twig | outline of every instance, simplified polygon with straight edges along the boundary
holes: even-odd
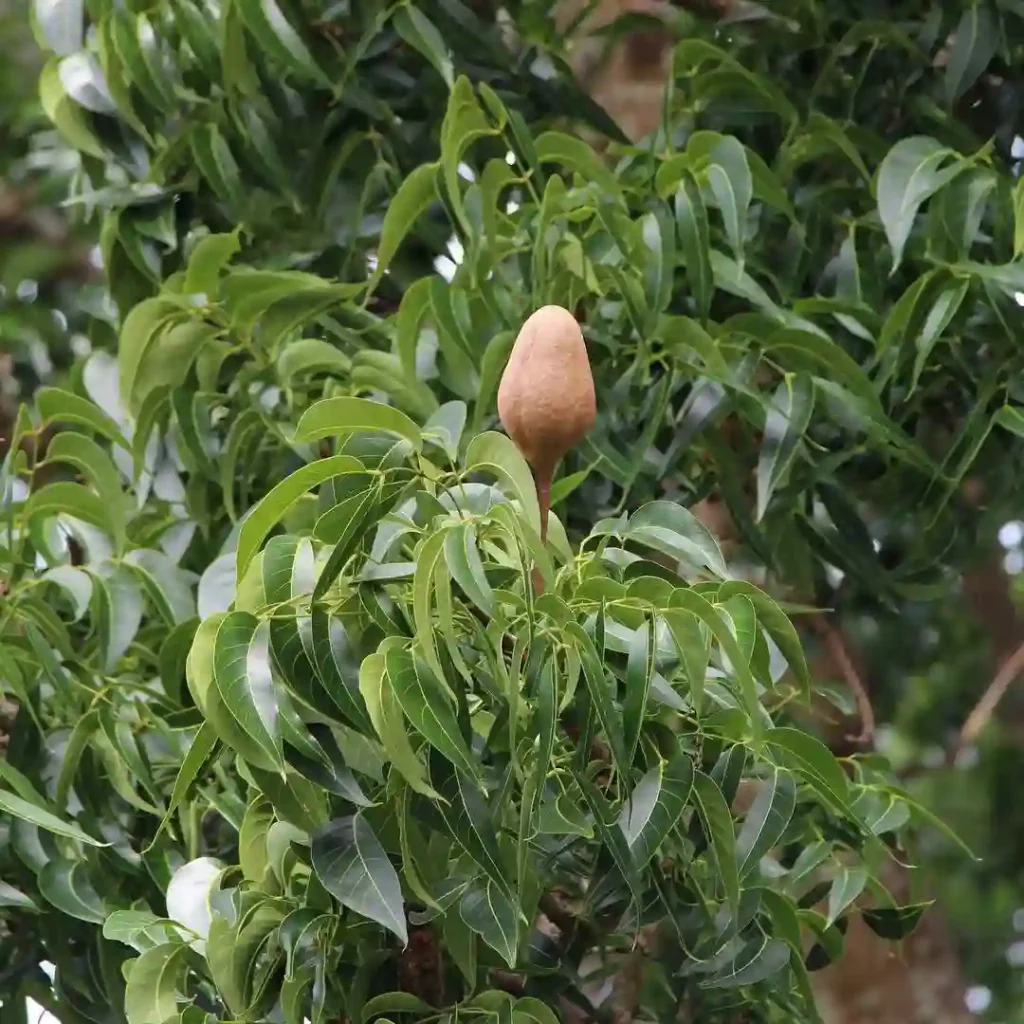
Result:
[[[874,711],[867,690],[849,653],[841,633],[821,614],[812,615],[812,623],[823,638],[830,657],[839,670],[849,688],[853,691],[857,704],[861,725],[861,730],[858,736],[847,736],[850,741],[864,747],[869,746],[873,741],[876,725]]]
[[[956,744],[952,750],[949,761],[953,762],[965,747],[974,743],[988,722],[1010,685],[1024,669],[1024,644],[1023,642],[1003,664],[982,696],[969,714],[962,727]]]

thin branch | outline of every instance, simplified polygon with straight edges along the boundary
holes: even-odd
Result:
[[[1003,664],[992,681],[963,724],[958,740],[951,753],[950,762],[955,761],[960,752],[967,746],[975,742],[987,724],[1010,685],[1024,670],[1024,644],[1023,642]]]
[[[876,725],[874,711],[866,688],[848,650],[842,634],[821,614],[812,615],[812,623],[824,640],[829,656],[838,669],[847,685],[853,692],[856,700],[862,729],[858,735],[847,737],[850,741],[864,747],[868,746],[873,742]]]

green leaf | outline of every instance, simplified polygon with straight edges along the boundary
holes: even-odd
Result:
[[[217,630],[213,656],[215,685],[225,708],[270,760],[283,770],[284,765],[278,708],[278,699],[270,665],[269,638],[269,622],[261,622],[249,613],[239,611],[225,615]]]
[[[312,857],[313,867],[324,886],[344,906],[376,922],[395,934],[405,947],[408,943],[408,933],[399,878],[372,829],[360,812],[353,816],[335,819],[312,836]]]
[[[394,27],[403,40],[418,51],[439,73],[450,90],[454,84],[454,75],[452,61],[442,35],[432,21],[415,4],[409,3],[399,7],[393,18]]]
[[[351,367],[351,361],[347,355],[330,343],[320,339],[310,338],[298,340],[286,345],[279,354],[276,369],[282,384],[286,386],[292,385],[295,379],[304,375],[324,372],[339,377],[345,375]]]
[[[935,345],[957,314],[968,292],[970,284],[968,280],[952,281],[940,292],[928,314],[916,343],[917,350],[911,384],[911,391],[915,391]]]
[[[35,902],[26,894],[7,882],[0,881],[0,908],[7,907],[24,911],[37,912],[39,909]]]
[[[946,66],[944,84],[947,103],[952,106],[969,90],[985,70],[997,51],[999,40],[999,28],[986,3],[974,0],[964,12],[951,37],[953,41]]]
[[[654,501],[644,505],[630,516],[624,536],[663,553],[675,559],[708,568],[717,576],[728,578],[729,573],[716,540],[704,524],[683,506],[667,501]]]
[[[620,182],[590,144],[579,138],[557,131],[545,131],[535,141],[536,153],[540,163],[558,163],[579,174],[583,180],[591,186],[596,197],[614,199],[621,203],[623,199]]]
[[[467,234],[471,234],[471,227],[465,209],[460,181],[459,165],[469,147],[478,139],[499,134],[488,121],[476,98],[472,84],[465,75],[460,75],[452,88],[441,129],[441,163],[446,192],[457,222]]]
[[[71,392],[51,387],[43,387],[36,392],[35,400],[43,425],[58,423],[71,423],[94,431],[113,443],[129,451],[129,446],[116,422],[91,402]]]
[[[829,891],[828,904],[827,927],[832,925],[849,905],[858,897],[863,890],[868,880],[868,872],[866,867],[862,865],[858,865],[851,867],[843,866],[839,868]]]
[[[474,932],[480,935],[484,942],[498,953],[510,968],[514,969],[517,963],[519,906],[504,889],[500,888],[489,879],[469,887],[463,895],[459,905],[459,913],[465,924]]]
[[[241,582],[252,560],[265,537],[284,516],[296,501],[312,488],[336,476],[365,471],[361,462],[351,456],[335,455],[308,464],[297,470],[270,490],[250,512],[243,522],[238,538],[237,555],[237,581]]]
[[[710,162],[706,171],[710,187],[723,218],[726,234],[734,254],[738,260],[742,260],[744,251],[747,213],[753,194],[753,184],[745,147],[733,136],[726,136],[719,141],[712,151]]]
[[[445,532],[444,552],[446,564],[451,575],[474,605],[488,618],[495,617],[496,605],[493,590],[487,579],[477,543],[476,532],[472,523],[462,523]]]
[[[655,854],[667,835],[674,829],[686,806],[693,788],[694,771],[691,759],[684,754],[678,754],[668,762],[661,761],[641,778],[624,804],[619,817],[618,826],[624,836],[637,869],[643,869]]]
[[[792,769],[806,776],[827,799],[841,807],[846,807],[849,782],[840,765],[831,752],[819,739],[794,728],[780,727],[769,730],[764,737],[766,742],[779,748]]]
[[[814,397],[813,383],[806,374],[787,374],[777,389],[767,410],[757,471],[757,522],[763,518],[776,488],[784,478],[796,454],[801,440],[809,425],[813,411]]]
[[[756,869],[762,857],[777,845],[795,812],[797,795],[795,782],[788,771],[773,767],[769,777],[760,781],[757,795],[747,814],[736,841],[736,849],[741,877]]]
[[[82,484],[63,481],[45,485],[32,493],[25,505],[24,514],[27,522],[35,518],[64,514],[72,516],[113,534],[116,521],[116,510],[109,510],[102,497]]]
[[[862,917],[871,930],[884,939],[891,941],[899,941],[911,934],[931,903],[919,903],[906,906],[875,908],[862,911]]]
[[[190,253],[186,269],[183,289],[186,294],[206,296],[209,302],[218,296],[220,276],[229,262],[240,251],[239,230],[228,233],[211,233],[201,238]]]
[[[408,174],[388,205],[380,232],[377,248],[377,264],[367,286],[372,289],[384,274],[406,236],[412,229],[422,214],[439,199],[437,184],[439,164],[435,162],[421,165]]]
[[[494,474],[502,482],[510,487],[528,523],[539,535],[540,531],[540,512],[532,472],[518,448],[506,435],[495,432],[485,432],[474,437],[467,448],[464,463],[465,471],[484,469]]]
[[[410,742],[404,726],[404,719],[398,702],[391,687],[383,685],[386,672],[386,655],[395,638],[386,638],[377,652],[363,659],[359,669],[359,688],[374,728],[391,763],[413,790],[431,798],[439,796],[427,780],[425,770]]]
[[[177,1015],[177,987],[181,961],[179,957],[188,948],[182,944],[167,943],[147,950],[132,964],[124,999],[124,1012],[129,1024],[164,1024]]]
[[[735,832],[729,805],[716,783],[701,771],[695,771],[693,783],[693,800],[715,864],[717,876],[720,880],[727,900],[733,908],[738,907],[740,894],[740,880],[738,867]]]
[[[129,403],[135,386],[136,377],[147,353],[165,329],[171,324],[183,318],[184,314],[179,303],[170,297],[159,296],[141,301],[129,311],[122,324],[118,340],[118,385],[122,402],[126,407]]]
[[[957,154],[932,138],[921,136],[914,136],[903,139],[890,149],[879,169],[876,184],[878,211],[893,253],[892,273],[899,267],[920,206],[964,170],[966,163],[960,159],[951,160]]]
[[[208,721],[204,721],[191,742],[175,779],[167,808],[159,832],[168,824],[173,813],[187,796],[194,783],[215,752],[218,742],[216,731]]]
[[[423,1015],[430,1015],[433,1011],[431,1007],[416,995],[402,991],[380,993],[368,1000],[363,1006],[361,1017],[362,1024],[366,1024],[373,1019],[384,1014],[399,1013],[415,1013]]]
[[[246,27],[261,47],[273,60],[286,68],[302,80],[328,87],[332,84],[318,64],[297,30],[288,20],[275,0],[236,0],[238,10]]]
[[[12,793],[0,791],[0,811],[50,832],[71,838],[95,847],[101,847],[109,844],[95,839],[73,824],[65,821],[43,808]]]
[[[623,705],[623,728],[626,758],[628,762],[632,762],[639,742],[651,686],[656,671],[655,650],[655,621],[651,619],[635,630],[629,644],[626,673],[626,693]]]
[[[422,435],[418,426],[406,415],[394,407],[364,399],[351,397],[340,397],[321,400],[311,405],[302,415],[296,428],[294,439],[296,443],[308,443],[327,437],[339,437],[368,430],[380,430],[408,440],[416,452],[422,449]]]
[[[623,778],[628,777],[628,772],[621,714],[614,700],[614,689],[601,653],[591,638],[578,622],[569,622],[565,627],[565,631],[573,642],[580,656],[585,681],[592,705],[610,746],[614,765]]]
[[[84,863],[56,858],[48,861],[41,870],[37,879],[40,894],[63,914],[91,924],[103,924],[109,912],[89,880]]]
[[[630,890],[635,901],[640,905],[642,898],[642,890],[639,874],[636,868],[624,835],[619,828],[609,823],[609,808],[607,802],[601,792],[593,782],[580,772],[574,772],[574,776],[582,791],[585,800],[594,819],[594,824],[603,845],[610,855]]]
[[[752,985],[768,978],[780,971],[789,963],[791,956],[791,949],[785,941],[773,938],[756,940],[724,969],[702,983],[702,988],[732,988]]]
[[[108,511],[108,522],[119,548],[123,547],[125,526],[123,513],[124,499],[117,471],[109,455],[93,440],[80,434],[68,432],[62,432],[52,439],[47,450],[46,462],[61,462],[75,467],[92,484]]]
[[[50,59],[44,68],[39,78],[39,96],[42,109],[68,145],[100,160],[105,158],[104,152],[89,123],[89,117],[86,111],[68,96],[61,81],[58,59]]]
[[[429,760],[430,782],[442,799],[430,807],[430,817],[436,816],[448,834],[479,867],[498,889],[514,900],[513,888],[505,874],[497,841],[497,830],[482,796],[465,776],[456,771],[450,763],[436,754],[431,754]],[[420,799],[414,805],[418,813],[427,811]]]
[[[684,169],[675,199],[675,214],[683,260],[686,267],[688,283],[696,304],[698,317],[705,322],[708,317],[714,284],[710,261],[710,232],[707,214],[700,188],[691,171]]]
[[[387,676],[403,713],[417,731],[460,771],[474,779],[478,779],[476,764],[460,733],[457,720],[447,698],[424,661],[417,659],[407,650],[391,649],[386,656]]]

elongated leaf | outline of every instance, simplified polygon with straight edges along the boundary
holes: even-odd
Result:
[[[707,321],[714,284],[710,261],[710,232],[707,214],[699,186],[691,171],[684,169],[675,199],[675,214],[682,255],[687,271],[687,280],[697,306],[697,313],[702,321]]]
[[[377,252],[377,264],[369,283],[372,289],[384,274],[405,237],[412,229],[421,215],[439,199],[437,184],[439,163],[428,163],[415,168],[404,180],[388,206],[381,229]]]
[[[102,924],[106,918],[108,911],[89,879],[83,863],[56,858],[47,862],[38,876],[38,884],[41,895],[51,904],[64,914],[92,924]]]
[[[408,945],[408,934],[399,878],[372,829],[360,813],[350,817],[336,819],[312,836],[312,855],[313,867],[324,886],[344,906],[380,924],[396,935],[404,945]]]
[[[574,643],[581,659],[584,677],[590,697],[591,703],[609,743],[615,767],[624,777],[628,777],[628,771],[621,713],[616,704],[607,669],[594,643],[580,624],[572,621],[565,628]]]
[[[269,623],[260,621],[247,612],[232,612],[224,617],[217,630],[213,656],[214,681],[224,707],[272,762],[283,768],[283,753],[278,711],[278,700],[270,666]]]
[[[729,574],[718,545],[711,533],[695,516],[682,506],[668,501],[654,501],[643,506],[631,515],[625,536],[679,560],[689,562],[709,569],[717,575],[727,578]]]
[[[434,805],[433,812],[443,822],[445,831],[480,868],[484,873],[510,900],[514,900],[513,887],[506,876],[497,842],[497,833],[494,823],[482,798],[469,779],[459,773],[444,758],[432,753],[429,759],[430,782],[443,799]],[[422,801],[415,806],[422,808]]]
[[[364,472],[363,464],[351,456],[335,455],[313,462],[297,470],[270,490],[251,511],[243,523],[239,534],[237,552],[237,578],[240,583],[262,541],[299,498],[309,490],[331,478],[349,473]]]
[[[973,1],[966,8],[952,36],[952,44],[947,63],[944,83],[947,102],[951,105],[955,104],[982,74],[995,54],[999,43],[999,28],[986,3]]]
[[[764,516],[776,487],[783,480],[796,453],[801,439],[809,424],[813,410],[814,392],[810,378],[806,374],[787,375],[776,391],[766,416],[757,472],[757,505],[756,518],[759,522]]]
[[[484,942],[498,953],[510,968],[514,969],[517,962],[519,907],[505,891],[488,879],[467,889],[459,904],[459,914],[466,925],[474,932],[480,935]]]
[[[307,443],[326,437],[340,437],[350,433],[371,430],[380,430],[397,435],[409,441],[417,452],[422,446],[422,436],[419,428],[409,417],[394,407],[360,398],[340,397],[321,400],[308,408],[300,418],[294,437],[296,442]]]
[[[745,147],[733,136],[725,136],[713,149],[707,172],[709,184],[723,217],[727,238],[737,259],[742,259],[744,248],[747,212],[753,195],[753,184]]]
[[[386,656],[387,677],[404,714],[416,730],[460,771],[472,778],[477,778],[477,770],[472,756],[460,732],[452,707],[424,661],[417,659],[407,650],[393,649]]]
[[[739,905],[740,882],[737,858],[735,831],[729,806],[722,792],[713,780],[702,772],[695,771],[693,785],[693,798],[705,836],[728,902],[734,908]]]
[[[829,891],[828,904],[827,926],[831,926],[840,916],[843,912],[862,892],[868,880],[867,868],[861,865],[851,867],[843,866],[839,868]]]
[[[124,1011],[129,1024],[164,1024],[177,1015],[177,981],[183,954],[187,947],[182,944],[168,943],[147,950],[132,965],[125,994]]]
[[[505,435],[494,432],[485,432],[474,437],[467,448],[464,464],[466,470],[485,469],[495,475],[505,484],[510,486],[528,522],[539,535],[540,531],[540,513],[533,476],[523,456],[512,440]]]
[[[887,154],[879,169],[876,186],[878,210],[893,253],[893,273],[902,262],[903,254],[921,204],[951,181],[964,169],[965,163],[961,160],[954,160],[955,154],[933,138],[914,136],[900,140]]]
[[[454,81],[452,61],[442,35],[432,21],[414,4],[400,6],[394,16],[393,23],[402,39],[422,54],[438,72],[448,87],[452,88]]]
[[[0,811],[39,827],[47,831],[74,839],[92,846],[100,847],[108,844],[93,838],[74,824],[65,821],[34,803],[26,800],[12,793],[0,791]]]
[[[425,769],[409,741],[400,707],[391,687],[385,686],[386,662],[387,653],[396,638],[386,638],[378,652],[365,658],[359,668],[359,688],[374,728],[394,769],[398,771],[413,790],[431,798],[437,798],[437,794],[427,780]]]
[[[624,836],[636,867],[641,870],[655,854],[665,838],[676,825],[686,806],[693,788],[694,772],[692,761],[684,754],[679,754],[668,762],[661,762],[645,774],[633,789],[620,814],[618,825]]]
[[[796,785],[790,773],[784,769],[773,768],[769,778],[762,780],[756,797],[747,814],[736,841],[736,849],[741,877],[755,869],[761,858],[777,844],[786,830],[796,808]]]

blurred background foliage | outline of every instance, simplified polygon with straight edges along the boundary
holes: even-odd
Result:
[[[129,307],[178,265],[179,232],[198,220],[216,230],[244,223],[255,241],[245,257],[345,279],[361,280],[387,204],[405,174],[435,156],[448,87],[411,49],[403,58],[370,49],[348,87],[350,103],[339,109],[335,42],[361,36],[376,6],[340,2],[312,17],[316,55],[330,80],[301,90],[285,79],[269,103],[247,85],[245,62],[230,65],[225,91],[199,72],[208,56],[178,40],[192,56],[170,94],[150,63],[129,98],[137,124],[126,129],[103,113],[104,95],[63,111],[62,134],[43,113],[36,82],[43,58],[32,44],[25,10],[9,1],[0,13],[0,417],[10,417],[16,400],[63,373],[93,346],[114,348],[115,302]],[[992,298],[963,306],[962,336],[981,341],[937,356],[916,398],[890,392],[888,410],[935,456],[962,455],[963,469],[938,534],[925,521],[915,469],[906,466],[873,492],[869,523],[879,562],[863,575],[838,570],[812,581],[818,603],[837,610],[834,623],[878,719],[877,743],[915,794],[958,832],[981,858],[975,865],[939,836],[924,837],[918,852],[952,931],[969,1008],[988,1021],[1024,1022],[1024,808],[1017,793],[1024,774],[1024,685],[1011,688],[976,740],[957,750],[957,734],[998,669],[1024,645],[1024,450],[1014,434],[990,430],[990,416],[1007,394],[1020,400],[1021,316],[1014,289]],[[725,1],[703,5],[599,4],[603,35],[576,50],[574,71],[634,140],[661,132],[666,39],[710,39],[738,60],[690,94],[678,78],[671,99],[683,134],[696,120],[773,153],[780,131],[736,84],[747,69],[844,122],[856,156],[873,172],[894,140],[924,133],[1015,178],[1024,152],[1024,5],[1015,0],[990,4],[893,2],[837,3],[804,1],[762,7]],[[430,11],[476,81],[492,79],[531,124],[585,109],[588,100],[558,59],[570,60],[541,4],[508,4],[526,44],[516,61],[475,42],[477,7],[490,22],[489,5],[440,2]],[[815,137],[793,155],[812,165],[790,190],[801,202],[803,236],[781,217],[765,222],[751,262],[783,292],[792,243],[834,230],[826,221],[865,185],[851,185],[845,144]],[[395,310],[404,285],[437,261],[455,260],[444,216],[429,214],[394,263],[372,309],[383,316]],[[913,279],[914,264],[893,273],[880,222],[860,212],[850,220],[866,240],[862,302],[883,317]],[[747,556],[717,475],[694,470],[680,486]],[[878,588],[876,573],[900,564],[909,554],[919,569],[943,569],[919,591]],[[244,188],[218,146],[231,130],[250,142]],[[981,234],[1012,235],[1016,201],[1011,190]],[[824,634],[818,676],[849,682],[830,650]],[[615,136],[609,117],[594,108],[587,131]],[[268,133],[289,138],[288,156],[259,146]],[[605,506],[613,499],[592,482],[579,497]],[[54,5],[41,3],[35,29],[54,48],[45,15]],[[644,170],[642,145],[620,157],[639,174]],[[90,156],[93,135],[115,159]],[[155,152],[162,185],[147,185]],[[115,285],[105,294],[99,271],[105,264]],[[836,53],[844,60],[839,74],[824,74]],[[446,59],[420,39],[431,65]],[[290,104],[296,120],[280,121]]]

